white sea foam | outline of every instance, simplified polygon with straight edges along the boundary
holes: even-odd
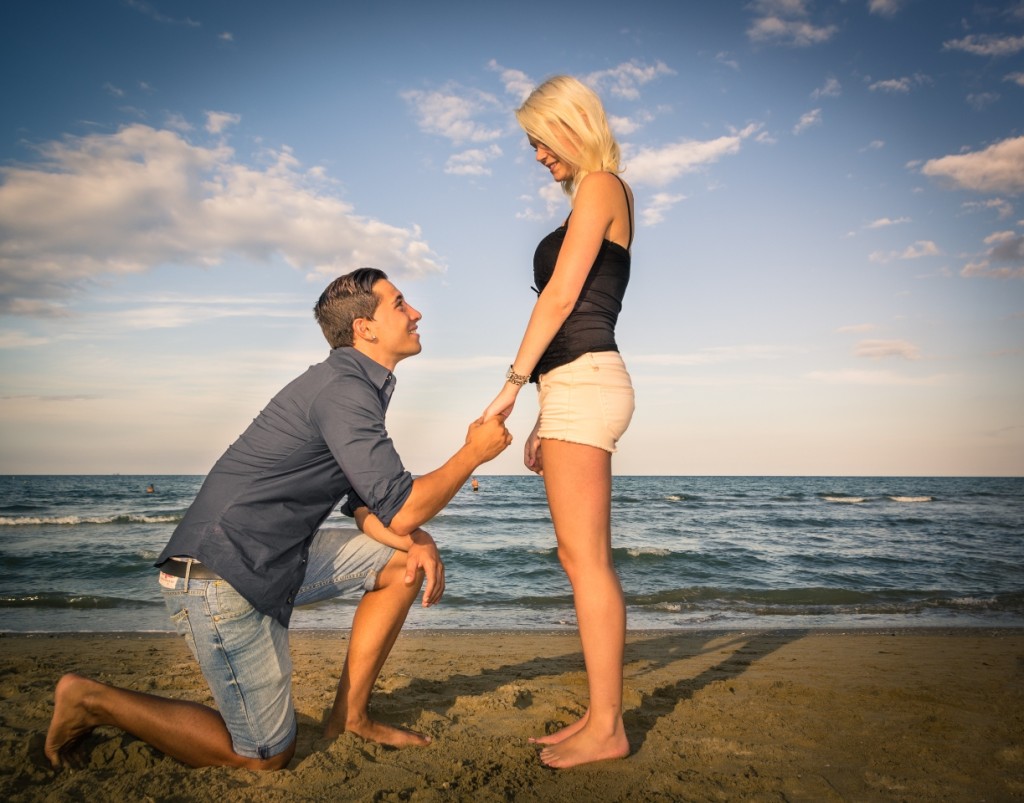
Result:
[[[662,556],[660,557],[671,555],[672,551],[668,549],[656,547],[637,547],[633,548],[628,548],[626,553],[633,557],[638,557],[643,555]]]
[[[924,503],[933,501],[933,497],[929,496],[891,496],[888,498],[892,501],[902,503]]]
[[[828,502],[838,503],[859,504],[868,500],[864,497],[843,497],[825,496],[824,500]]]
[[[100,517],[89,517],[72,515],[48,517],[0,517],[0,526],[60,526],[90,524],[134,523],[152,524],[175,523],[180,520],[180,515],[157,515],[157,516],[133,514],[131,515],[124,515]]]

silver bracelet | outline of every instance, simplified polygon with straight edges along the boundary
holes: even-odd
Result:
[[[514,372],[514,365],[510,365],[506,377],[507,382],[520,387],[529,382],[530,376],[529,374],[518,374]]]

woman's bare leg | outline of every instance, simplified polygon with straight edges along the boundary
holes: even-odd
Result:
[[[599,448],[549,439],[543,439],[544,480],[558,544],[559,558],[573,587],[574,599],[587,673],[590,700],[587,713],[579,720],[556,734],[537,740],[546,745],[539,756],[546,765],[562,768],[599,760],[622,757],[628,754],[629,746],[622,719],[622,671],[625,637],[625,608],[623,594],[612,560],[610,515],[611,509],[611,454]]]

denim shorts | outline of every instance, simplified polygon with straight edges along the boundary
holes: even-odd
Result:
[[[538,430],[538,437],[591,445],[614,454],[617,442],[629,425],[634,409],[634,393],[630,377],[619,353],[614,351],[587,353],[567,364],[555,368],[541,375],[539,381],[540,426]]]
[[[296,722],[291,692],[291,663],[287,628],[271,617],[260,613],[224,580],[188,580],[160,573],[160,585],[172,621],[189,646],[207,680],[220,713],[232,737],[234,751],[241,756],[266,759],[288,750],[296,735]],[[309,604],[356,591],[372,591],[377,585],[377,576],[396,551],[373,540],[353,529],[322,529],[314,536],[308,558],[305,580],[296,597],[296,605]]]

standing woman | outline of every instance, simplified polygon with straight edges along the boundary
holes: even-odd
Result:
[[[484,412],[484,418],[511,413],[519,390],[528,380],[539,382],[540,416],[524,448],[525,466],[543,476],[562,565],[572,585],[589,686],[590,705],[582,718],[555,733],[532,740],[544,746],[539,758],[550,767],[565,767],[628,755],[629,747],[622,720],[622,671],[625,634],[625,604],[613,562],[611,543],[611,456],[633,413],[634,396],[630,378],[617,349],[614,330],[629,277],[633,228],[632,190],[618,177],[620,153],[597,95],[575,78],[558,75],[536,88],[515,114],[537,156],[571,199],[572,211],[564,224],[542,240],[534,256],[534,275],[539,296],[503,389]]]

